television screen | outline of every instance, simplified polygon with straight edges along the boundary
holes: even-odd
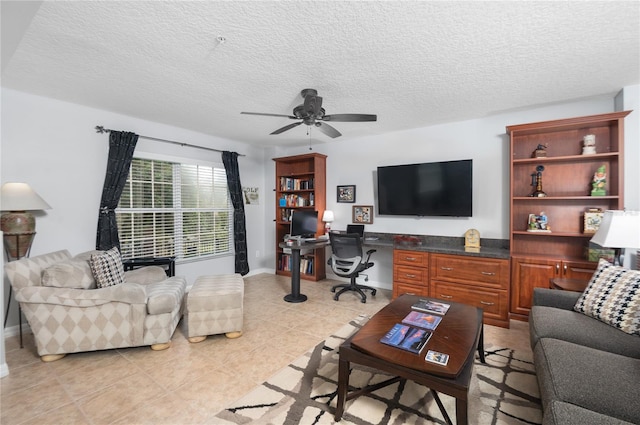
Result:
[[[438,216],[472,217],[472,159],[466,160],[387,166],[382,166],[377,168],[378,196],[378,214],[383,215]]]
[[[292,212],[290,232],[290,236],[300,236],[306,238],[310,238],[314,237],[318,226],[318,212],[316,211],[296,210]]]

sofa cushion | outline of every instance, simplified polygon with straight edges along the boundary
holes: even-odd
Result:
[[[586,315],[570,310],[534,305],[531,310],[529,318],[530,341],[532,350],[541,338],[554,338],[622,355],[640,359],[640,337],[627,334],[618,329]],[[561,293],[566,291],[554,290],[550,292]]]
[[[575,311],[580,312],[613,326],[629,334],[640,335],[640,271],[635,271],[612,265],[605,260],[601,259],[586,289],[574,307]]]
[[[119,284],[124,281],[124,268],[120,254],[117,247],[114,247],[109,250],[94,254],[91,255],[90,264],[98,289]]]
[[[96,289],[96,283],[89,262],[80,260],[71,259],[54,264],[43,271],[42,282],[43,286],[66,288],[87,289]]]
[[[539,341],[534,350],[534,359],[543,407],[547,410],[553,401],[563,401],[608,416],[633,423],[640,423],[640,410],[637,403],[637,396],[640,391],[640,360],[611,353],[551,338],[544,338]]]
[[[609,425],[633,425],[629,422],[598,413],[569,403],[558,401],[552,401],[544,413],[542,425],[584,425],[588,424]]]

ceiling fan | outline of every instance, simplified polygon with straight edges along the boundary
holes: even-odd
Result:
[[[325,134],[333,138],[341,136],[341,134],[337,129],[326,123],[327,121],[340,122],[356,122],[377,121],[377,115],[367,114],[341,114],[325,115],[325,110],[322,106],[322,97],[318,96],[316,89],[302,89],[301,94],[304,100],[304,103],[295,107],[292,115],[250,112],[241,112],[241,114],[282,117],[301,121],[280,128],[269,134],[273,135],[280,134],[302,124],[316,127]]]

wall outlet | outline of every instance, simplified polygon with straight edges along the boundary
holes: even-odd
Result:
[[[256,258],[260,258],[260,251],[258,250],[256,250]]]

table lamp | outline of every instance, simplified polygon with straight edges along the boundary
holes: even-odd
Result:
[[[26,183],[4,183],[0,190],[0,209],[3,213],[0,218],[0,228],[4,233],[4,238],[5,248],[10,260],[18,259],[26,256],[30,249],[35,233],[35,217],[28,211],[50,209],[51,207]]]
[[[333,211],[329,210],[325,210],[322,217],[322,221],[325,222],[325,234],[327,234],[330,232],[331,224],[334,220],[334,215]]]
[[[606,210],[603,216],[601,224],[595,234],[590,241],[603,247],[612,248],[616,249],[616,254],[614,264],[619,265],[623,265],[624,261],[624,248],[640,248],[640,211]]]

